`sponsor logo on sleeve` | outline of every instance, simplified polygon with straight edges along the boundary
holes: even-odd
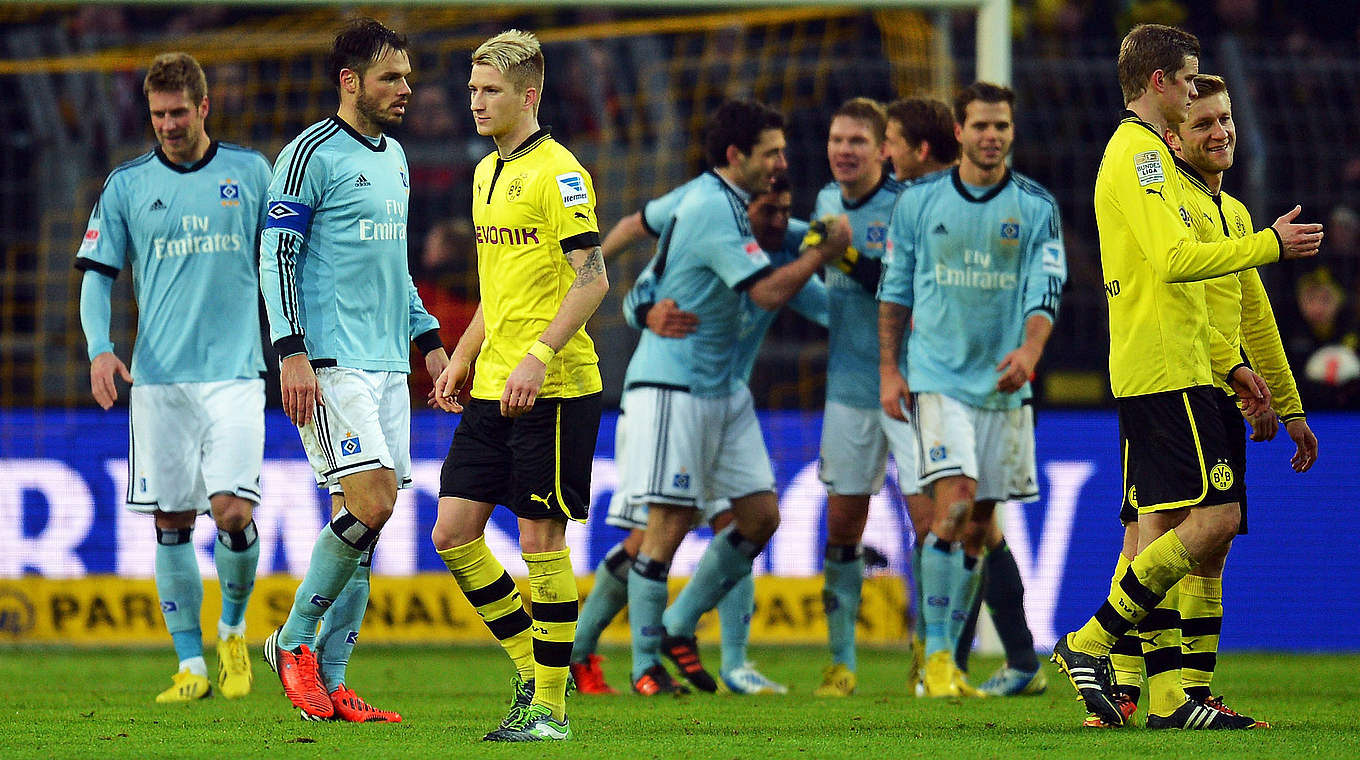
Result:
[[[555,177],[564,207],[570,207],[587,203],[589,199],[589,194],[586,189],[584,179],[580,172],[568,172]]]
[[[748,257],[758,261],[766,256],[756,241],[749,241],[743,246],[743,250]]]
[[[96,249],[98,240],[100,234],[98,229],[88,229],[84,235],[78,252],[79,256],[91,253]]]
[[[1043,244],[1041,252],[1041,266],[1044,273],[1053,276],[1065,276],[1065,261],[1063,248],[1061,243],[1057,241],[1050,241]]]
[[[1159,151],[1147,151],[1136,155],[1134,159],[1135,169],[1141,186],[1164,183],[1166,181],[1165,174]]]

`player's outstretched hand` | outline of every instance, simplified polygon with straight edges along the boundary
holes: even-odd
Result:
[[[445,366],[435,379],[433,391],[434,401],[440,409],[452,413],[460,413],[464,410],[457,398],[460,391],[465,382],[470,371],[470,362],[460,359],[455,356],[449,360]]]
[[[1229,376],[1228,380],[1238,397],[1242,414],[1248,418],[1263,416],[1270,411],[1271,394],[1265,380],[1244,365],[1239,365]]]
[[[1323,225],[1315,223],[1298,224],[1293,222],[1301,212],[1301,206],[1296,205],[1292,210],[1278,218],[1272,226],[1279,236],[1282,244],[1281,259],[1294,259],[1316,256],[1323,238]]]
[[[287,416],[296,426],[303,427],[311,421],[314,407],[319,404],[324,404],[317,379],[308,357],[304,352],[283,358],[280,363],[280,384],[283,408]]]
[[[511,373],[507,380],[500,402],[501,416],[512,418],[523,415],[532,409],[546,374],[546,364],[534,355],[526,355]]]
[[[847,248],[851,242],[852,229],[847,215],[841,214],[834,216],[829,216],[822,220],[826,226],[826,232],[824,240],[818,245],[818,251],[823,265],[832,264],[844,256]]]
[[[661,337],[672,338],[681,338],[694,332],[698,327],[699,319],[696,314],[680,309],[675,299],[667,298],[654,304],[648,311],[646,315],[646,328]]]
[[[105,410],[111,409],[118,396],[115,380],[115,374],[126,382],[131,383],[133,379],[126,365],[111,350],[98,354],[92,361],[90,369],[91,388],[94,399]]]
[[[1318,442],[1305,419],[1297,418],[1285,423],[1286,432],[1296,444],[1296,451],[1291,460],[1291,465],[1294,470],[1301,473],[1309,470],[1317,460],[1318,450]]]
[[[1247,417],[1247,422],[1251,427],[1250,440],[1258,442],[1273,440],[1278,431],[1279,423],[1277,415],[1272,411],[1259,417]]]
[[[896,367],[880,368],[880,401],[882,409],[889,417],[901,421],[907,421],[907,414],[912,408],[911,392],[906,379]]]

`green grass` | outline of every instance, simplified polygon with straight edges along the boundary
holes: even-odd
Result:
[[[686,698],[572,697],[569,708],[577,738],[573,743],[528,746],[486,745],[477,740],[501,718],[509,695],[507,662],[499,650],[487,648],[364,647],[351,668],[350,681],[367,699],[405,716],[403,725],[320,724],[300,722],[265,663],[255,661],[256,692],[237,702],[216,697],[189,705],[158,706],[151,700],[168,682],[173,663],[168,652],[50,648],[0,648],[0,757],[186,758],[328,757],[363,760],[403,757],[550,757],[625,760],[643,758],[863,758],[867,760],[910,757],[991,758],[1230,758],[1359,757],[1360,737],[1354,725],[1360,701],[1360,656],[1226,654],[1216,685],[1237,706],[1275,724],[1272,730],[1229,734],[1079,729],[1082,711],[1066,681],[1047,664],[1051,687],[1043,696],[979,701],[924,700],[905,695],[905,654],[889,650],[861,651],[859,694],[843,701],[812,698],[825,656],[819,648],[756,648],[752,653],[764,672],[794,688],[786,697],[691,696]],[[627,651],[611,649],[606,669],[613,686],[626,686]],[[978,681],[997,664],[981,658],[973,666]]]

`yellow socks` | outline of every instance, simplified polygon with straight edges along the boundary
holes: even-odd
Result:
[[[1110,595],[1090,620],[1072,635],[1070,642],[1075,649],[1096,656],[1108,654],[1120,636],[1136,625],[1159,604],[1170,589],[1189,572],[1193,564],[1188,552],[1173,529],[1157,538],[1137,556],[1112,588]]]
[[[537,553],[526,553],[522,555],[528,567],[533,615],[533,652],[535,680],[534,703],[544,705],[550,709],[555,720],[563,720],[565,713],[565,691],[578,613],[578,591],[568,548],[557,551]]]
[[[513,661],[521,679],[530,680],[536,676],[534,645],[530,632],[531,620],[523,605],[522,598],[513,581],[485,544],[484,537],[480,537],[465,545],[437,551],[471,604]]]
[[[1191,697],[1200,699],[1212,696],[1211,681],[1216,665],[1216,658],[1222,621],[1222,579],[1218,577],[1205,577],[1191,574],[1184,577],[1178,586],[1179,596],[1178,608],[1180,613],[1182,632],[1182,685]]]

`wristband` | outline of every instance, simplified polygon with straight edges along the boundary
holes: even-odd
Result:
[[[551,362],[556,354],[556,350],[541,340],[536,340],[531,346],[528,351],[528,355],[533,356],[541,361],[546,365]]]

